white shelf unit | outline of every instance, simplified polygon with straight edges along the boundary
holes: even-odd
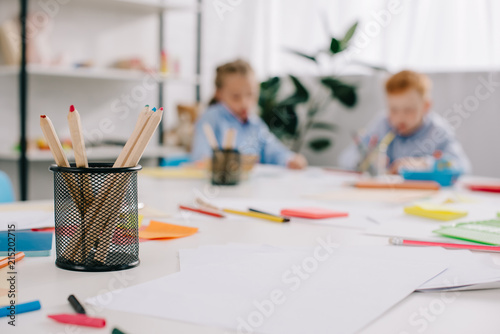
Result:
[[[158,100],[156,105],[164,105],[168,99],[163,96],[165,85],[173,84],[188,85],[196,89],[196,98],[199,102],[201,35],[201,16],[202,0],[193,0],[192,4],[188,5],[181,1],[176,4],[170,2],[174,0],[74,0],[68,4],[78,6],[83,9],[100,12],[101,17],[122,13],[128,17],[157,17],[159,21],[159,39],[150,44],[151,49],[159,51],[165,49],[164,21],[168,12],[195,14],[197,27],[196,32],[196,74],[190,75],[179,75],[100,67],[108,64],[102,64],[98,67],[63,67],[26,64],[19,66],[10,66],[0,65],[0,79],[4,78],[13,81],[18,79],[24,67],[29,80],[36,85],[45,84],[49,79],[60,86],[65,78],[78,81],[71,81],[71,84],[78,82],[82,85],[87,85],[91,91],[95,87],[105,85],[134,85],[143,81],[149,74],[158,85]],[[27,150],[23,153],[3,148],[0,152],[0,164],[12,172],[11,177],[15,184],[19,179],[19,188],[18,195],[21,200],[29,199],[32,192],[27,189],[39,188],[39,183],[34,188],[33,180],[40,179],[40,165],[52,163],[53,158],[50,152]],[[163,134],[161,125],[159,131],[160,143],[152,143],[143,156],[149,165],[159,158],[183,155],[187,153],[183,149],[161,146]],[[88,147],[88,156],[90,161],[107,161],[112,162],[120,153],[121,147],[116,146]],[[28,124],[34,124],[34,119],[20,103],[19,115],[21,126],[26,128]],[[31,82],[24,90],[19,89],[19,96],[25,96],[24,103],[29,99],[28,90],[36,90]],[[21,13],[24,4],[34,3],[33,0],[21,0]],[[30,133],[25,130],[26,137],[20,136],[20,142],[27,140]],[[81,80],[93,80],[97,84],[85,82]],[[70,150],[67,157],[72,160],[73,156]],[[34,163],[31,167],[27,162]],[[33,170],[36,164],[37,171]],[[0,2],[0,12],[2,6]]]
[[[113,146],[100,146],[98,147],[92,147],[87,149],[87,155],[90,162],[111,162],[118,157],[123,147]],[[174,156],[185,155],[187,152],[183,149],[179,147],[163,147],[153,146],[147,148],[143,155],[143,158],[155,158],[163,156]],[[50,151],[36,150],[38,151],[28,151],[27,155],[28,161],[53,163],[54,159]],[[11,151],[9,152],[0,152],[0,160],[11,161],[17,161],[20,157],[20,152]],[[69,161],[74,161],[74,155],[72,150],[67,150],[66,154]]]
[[[145,76],[150,75],[154,77],[158,82],[171,83],[179,83],[197,85],[199,82],[199,75],[187,76],[179,76],[172,74],[166,74],[154,72],[148,73],[143,71],[108,68],[96,68],[92,67],[88,68],[80,68],[60,67],[37,65],[27,65],[27,71],[29,75],[53,77],[60,77],[96,79],[126,81],[139,81],[143,80]],[[5,76],[11,76],[18,75],[20,70],[19,66],[0,66],[0,77]]]

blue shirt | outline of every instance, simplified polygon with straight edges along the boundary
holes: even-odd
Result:
[[[452,127],[440,116],[431,111],[424,119],[422,126],[412,134],[407,136],[396,135],[394,139],[388,147],[387,154],[391,164],[398,159],[408,157],[431,157],[436,150],[443,152],[443,157],[449,159],[452,163],[454,168],[461,169],[464,173],[469,173],[471,169],[469,161],[462,147],[455,137]],[[391,127],[387,117],[383,117],[375,122],[369,129],[366,134],[361,140],[365,146],[368,146],[371,137],[374,136],[380,141],[390,131],[397,133]],[[351,169],[355,169],[360,161],[361,156],[355,144],[351,144],[339,157],[339,165],[344,168]]]
[[[223,141],[224,135],[228,129],[233,128],[237,130],[236,141],[236,147],[242,154],[249,155],[256,155],[260,157],[260,163],[267,164],[272,164],[285,166],[292,157],[294,153],[281,143],[269,130],[268,126],[256,115],[250,115],[247,122],[243,123],[238,119],[223,104],[219,103],[209,107],[197,122],[196,126],[192,152],[191,156],[194,161],[212,157],[212,150],[203,131],[203,125],[207,123],[212,127],[220,146]]]

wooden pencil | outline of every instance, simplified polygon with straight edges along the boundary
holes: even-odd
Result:
[[[163,113],[163,108],[160,108],[150,116],[143,130],[140,135],[135,142],[129,156],[121,167],[132,167],[136,166],[139,162],[148,144],[152,138],[156,130],[162,119]]]
[[[119,195],[116,205],[115,210],[108,210],[114,214],[108,215],[99,238],[97,251],[94,259],[102,263],[105,263],[109,252],[114,232],[121,218],[116,213],[120,207],[126,192],[127,181],[124,181],[118,190]],[[152,138],[163,116],[163,108],[160,108],[150,116],[142,132],[132,145],[132,149],[129,156],[122,167],[131,167],[136,166],[139,162],[148,144]]]
[[[71,167],[64,152],[62,146],[56,133],[53,125],[49,117],[45,115],[40,115],[40,125],[45,138],[48,143],[51,152],[57,165],[60,167]],[[81,215],[83,214],[83,210],[81,206],[81,197],[77,180],[67,173],[62,173],[62,177],[64,178],[66,185],[71,196],[79,209]],[[70,243],[63,251],[63,257],[72,261],[75,250],[79,247],[79,240],[82,236],[81,229],[77,229],[74,238],[75,242]]]
[[[74,153],[75,157],[76,166],[79,168],[88,168],[88,163],[87,156],[85,148],[85,144],[83,135],[81,122],[80,115],[73,105],[71,105],[68,115],[68,121],[72,143]]]
[[[206,123],[204,124],[203,125],[203,130],[205,135],[207,139],[209,144],[213,150],[217,150],[219,149],[219,145],[214,132],[210,124]]]
[[[127,141],[119,156],[115,162],[113,167],[120,167],[124,165],[132,150],[134,145],[144,129],[145,125],[146,125],[148,120],[153,113],[153,111],[149,109],[149,105],[146,105],[139,114],[137,122],[131,135]]]
[[[48,143],[51,152],[57,165],[60,167],[70,167],[68,160],[63,150],[62,146],[56,133],[53,125],[49,117],[45,115],[40,115],[40,125],[45,138]]]
[[[229,128],[225,133],[223,143],[223,149],[227,150],[231,150],[235,148],[235,144],[236,134],[237,134],[236,129],[232,128]]]

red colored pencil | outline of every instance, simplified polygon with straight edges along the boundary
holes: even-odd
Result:
[[[496,252],[500,252],[500,246],[478,245],[467,244],[447,243],[427,241],[411,240],[407,240],[400,238],[390,238],[389,241],[392,245],[417,246],[430,246],[447,248],[452,249],[464,249],[476,251]]]
[[[219,213],[206,210],[197,208],[188,207],[183,205],[179,205],[179,207],[180,209],[194,212],[198,213],[212,216],[220,218],[225,218],[225,215],[223,215]]]

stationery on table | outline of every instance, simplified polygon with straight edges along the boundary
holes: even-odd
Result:
[[[68,298],[68,300],[71,306],[72,306],[76,313],[81,314],[86,314],[86,312],[84,308],[78,300],[74,295],[70,295]]]
[[[491,184],[469,184],[465,186],[472,191],[477,191],[495,193],[500,193],[500,184],[493,185]]]
[[[372,248],[368,248],[360,253],[333,249],[329,244],[317,245],[326,258],[318,264],[319,270],[309,274],[308,279],[300,279],[290,268],[301,265],[314,254],[315,248],[299,249],[285,249],[267,246],[261,246],[245,251],[238,247],[222,246],[216,254],[208,252],[206,248],[200,248],[195,254],[209,260],[180,272],[124,289],[109,302],[103,303],[101,296],[87,299],[87,303],[111,310],[176,320],[204,325],[221,327],[242,332],[250,332],[258,329],[251,326],[253,316],[261,307],[256,305],[273,305],[273,315],[259,323],[258,332],[295,334],[310,333],[330,333],[334,327],[336,332],[345,334],[356,333],[394,306],[427,281],[435,277],[447,268],[445,264],[426,263],[414,256],[404,258],[371,256]],[[218,261],[223,257],[230,257],[237,260]],[[148,301],[136,307],[138,300]],[[181,264],[185,261],[180,253]],[[279,304],[273,301],[277,298]]]
[[[53,212],[41,211],[38,210],[34,211],[10,211],[0,212],[0,220],[2,223],[0,226],[0,231],[9,231],[9,225],[15,225],[16,231],[25,230],[29,230],[35,228],[41,228],[54,227],[54,216]]]
[[[41,309],[41,305],[39,301],[33,301],[31,302],[23,303],[15,305],[15,314],[19,314],[24,313],[40,310]],[[9,316],[11,313],[11,306],[7,306],[3,307],[0,307],[0,318]]]
[[[371,180],[361,180],[353,184],[357,188],[380,189],[395,189],[418,190],[440,190],[440,184],[434,181],[396,181],[398,182]]]
[[[143,168],[143,170],[139,173],[154,178],[158,178],[187,179],[204,179],[208,176],[205,170],[192,167],[186,167],[153,167]]]
[[[244,216],[250,217],[267,220],[279,223],[285,223],[290,221],[286,219],[286,218],[278,216],[272,215],[256,212],[248,211],[248,212],[237,210],[224,208],[223,211],[227,213]]]
[[[49,256],[52,248],[52,238],[53,234],[49,232],[17,231],[15,234],[16,244],[15,246],[16,250],[24,253],[26,257],[36,257]],[[0,232],[0,256],[8,256],[9,252],[9,232]]]
[[[222,214],[217,211],[206,209],[200,208],[196,208],[183,205],[179,205],[179,209],[189,211],[198,213],[215,217],[220,218],[225,218],[226,216]]]
[[[83,314],[57,314],[55,315],[48,315],[47,317],[52,319],[59,323],[75,325],[88,327],[99,328],[104,328],[106,325],[106,320],[101,318],[97,318],[89,317]]]
[[[14,264],[20,261],[25,257],[25,253],[23,252],[17,252],[19,253],[15,253],[14,257],[7,257],[3,259],[0,259],[0,269],[7,267],[12,261]]]
[[[400,238],[394,237],[389,239],[390,244],[394,245],[413,246],[441,247],[449,249],[464,249],[473,251],[496,252],[500,252],[500,246],[491,246],[479,245],[467,244],[449,243],[428,241],[416,240],[411,240]]]
[[[80,262],[92,254],[97,262],[105,263],[111,245],[115,236],[115,230],[120,227],[120,221],[123,217],[118,214],[120,205],[126,193],[125,189],[127,182],[114,182],[118,174],[110,174],[105,185],[94,194],[91,183],[90,174],[82,173],[75,178],[71,173],[61,173],[81,216],[82,224],[76,225],[70,241],[62,252],[62,257],[66,260]],[[150,110],[148,105],[144,107],[140,113],[132,134],[112,167],[117,168],[135,167],[139,162],[148,144],[152,138],[163,116],[163,108]],[[77,110],[71,105],[68,117],[68,121],[75,154],[76,166],[80,168],[89,168],[83,138],[80,116]],[[57,165],[61,167],[70,167],[54,128],[47,116],[41,114],[40,121],[41,127]],[[113,203],[106,203],[110,197],[115,199]],[[116,211],[112,208],[116,204]]]
[[[491,220],[472,222],[457,223],[457,224],[450,226],[441,226],[441,228],[433,231],[433,232],[443,236],[453,238],[491,245],[500,245],[500,220]]]
[[[469,213],[465,210],[457,209],[450,208],[449,206],[429,204],[416,204],[418,205],[409,206],[404,208],[404,212],[408,214],[424,217],[437,220],[448,221],[464,217]]]
[[[289,217],[305,218],[310,219],[319,219],[332,218],[347,217],[349,214],[346,212],[342,212],[334,211],[327,209],[315,207],[303,207],[299,208],[286,208],[281,210],[281,215]]]
[[[467,250],[457,250],[449,251],[439,247],[413,247],[365,246],[342,246],[335,249],[334,255],[360,257],[377,261],[381,259],[402,261],[430,263],[439,263],[447,266],[447,270],[419,286],[415,291],[428,292],[452,290],[467,290],[486,289],[500,287],[500,266],[494,263],[491,255],[471,252]],[[278,252],[286,251],[291,256],[296,256],[300,259],[313,251],[306,248],[283,248],[266,245],[266,246],[259,245],[230,243],[226,245],[217,245],[201,246],[196,249],[180,250],[179,255],[181,272],[209,264],[230,264],[235,263],[254,255],[260,254],[261,256],[272,257]]]
[[[275,216],[276,217],[281,218],[285,221],[283,222],[289,222],[290,220],[290,218],[282,216],[275,215],[271,213],[266,212],[252,208],[249,208],[249,211],[263,214],[271,216]]]
[[[210,124],[206,123],[204,124],[203,125],[203,130],[209,144],[214,151],[219,149],[219,144],[216,137],[214,132]]]
[[[171,239],[180,238],[190,236],[198,232],[198,228],[177,225],[164,223],[156,221],[151,221],[149,225],[143,230],[139,231],[139,238],[146,239],[154,240]]]

